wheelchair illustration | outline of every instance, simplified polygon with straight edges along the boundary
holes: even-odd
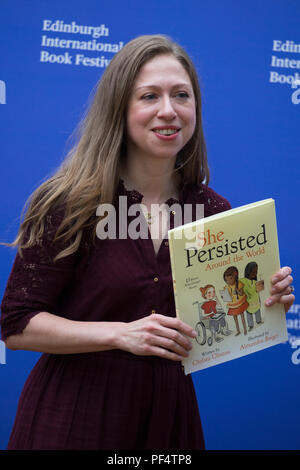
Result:
[[[198,335],[196,338],[196,340],[199,345],[203,345],[207,342],[210,347],[215,339],[216,342],[224,341],[222,340],[225,339],[218,335],[222,332],[226,337],[232,333],[228,328],[228,323],[225,318],[226,315],[222,308],[218,309],[217,307],[217,313],[212,316],[214,317],[204,317],[202,308],[203,302],[195,301],[192,305],[197,307],[199,315],[199,322],[196,323],[195,329]]]

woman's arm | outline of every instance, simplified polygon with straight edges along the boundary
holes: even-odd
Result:
[[[84,322],[71,320],[46,312],[41,312],[31,318],[22,333],[9,336],[5,341],[7,348],[15,350],[27,350],[57,354],[68,354],[88,352],[110,349],[114,349],[114,332],[111,324],[107,322]]]
[[[41,312],[30,319],[22,333],[10,336],[5,340],[7,348],[15,350],[28,350],[56,354],[71,354],[92,352],[116,349],[122,349],[137,355],[152,355],[178,361],[188,356],[188,352],[191,348],[191,342],[186,336],[193,338],[197,335],[192,328],[176,318],[155,314],[130,323],[116,322],[86,322],[69,320],[46,312]]]

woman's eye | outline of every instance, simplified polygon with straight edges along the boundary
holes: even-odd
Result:
[[[176,95],[176,97],[182,98],[184,99],[189,97],[188,93],[186,92],[180,91],[182,92],[177,92]]]
[[[152,94],[148,93],[150,94],[143,95],[142,98],[142,99],[147,100],[152,100],[156,98],[156,95],[151,93]]]
[[[146,93],[148,94],[144,94],[141,98],[142,100],[151,101],[159,98],[159,95],[158,95],[154,93]],[[187,92],[183,91],[179,91],[174,94],[174,97],[177,98],[181,99],[185,99],[189,98],[189,94]]]

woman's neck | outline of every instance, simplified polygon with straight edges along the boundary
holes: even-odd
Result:
[[[162,203],[171,198],[178,198],[179,189],[181,180],[180,174],[174,170],[173,161],[171,166],[166,161],[167,165],[163,162],[159,165],[146,165],[141,162],[136,164],[127,164],[126,168],[122,171],[122,178],[127,189],[134,189],[140,192],[144,197],[144,201],[151,201],[151,203]]]

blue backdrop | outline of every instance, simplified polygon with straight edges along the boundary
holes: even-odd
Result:
[[[103,71],[105,65],[122,44],[138,35],[160,33],[167,34],[184,46],[196,63],[202,88],[204,123],[211,173],[211,187],[231,201],[233,207],[270,197],[276,200],[281,264],[293,266],[296,292],[299,285],[297,274],[299,263],[298,235],[300,230],[298,213],[299,189],[300,37],[299,33],[300,3],[295,0],[254,0],[247,2],[233,0],[208,2],[200,0],[154,0],[150,3],[142,0],[106,2],[102,0],[27,0],[2,0],[0,10],[0,126],[1,132],[0,241],[11,241],[16,234],[21,210],[28,196],[59,164],[64,156],[68,139],[85,109],[90,93]],[[300,306],[297,301],[287,316],[289,339],[287,343],[193,374],[208,449],[300,449],[299,421],[300,353]],[[20,393],[29,372],[39,356],[35,353],[6,350],[0,342],[0,448],[5,449],[13,422]],[[14,250],[0,246],[0,293],[2,297],[15,254]],[[77,30],[80,25],[99,28],[87,28],[84,35]],[[73,29],[63,31],[67,24]]]

